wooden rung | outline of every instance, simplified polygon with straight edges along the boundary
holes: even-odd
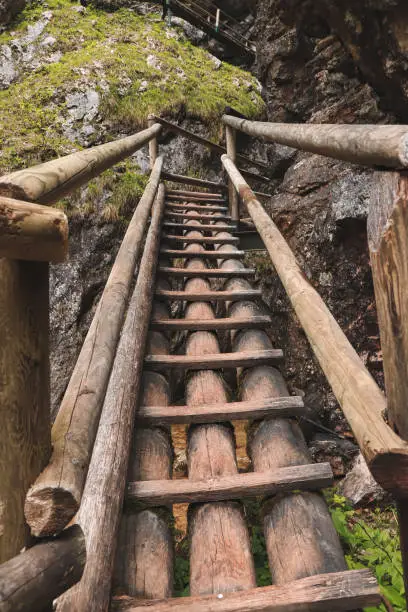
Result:
[[[180,235],[165,234],[162,236],[163,240],[170,240],[187,243],[195,243],[218,244],[235,244],[239,243],[239,238],[235,237],[217,238],[216,236],[210,237],[191,237]]]
[[[209,269],[196,269],[182,268],[160,267],[157,272],[162,275],[169,275],[177,277],[190,278],[195,278],[199,277],[206,278],[246,278],[255,276],[256,270],[247,268],[239,270],[230,270],[217,268]]]
[[[269,495],[297,490],[317,490],[330,486],[333,481],[333,474],[329,463],[317,463],[304,465],[292,466],[269,471],[244,473],[212,479],[195,481],[190,479],[143,481],[129,482],[127,498],[132,501],[142,502],[148,506],[158,506],[182,503],[203,503],[229,500]]]
[[[177,259],[181,258],[188,259],[198,257],[198,258],[213,259],[239,259],[245,256],[245,251],[207,251],[209,250],[202,251],[190,250],[192,251],[169,249],[161,249],[160,252],[161,255]]]
[[[169,172],[163,171],[162,176],[163,180],[170,181],[182,184],[186,184],[210,189],[217,190],[224,192],[228,190],[228,186],[223,183],[218,183],[211,181],[189,177],[182,175],[174,174]]]
[[[199,197],[185,196],[171,195],[171,194],[166,196],[166,201],[170,202],[176,201],[197,203],[206,202],[210,203],[219,202],[225,202],[225,198],[209,197]]]
[[[168,195],[183,196],[201,198],[210,198],[225,199],[221,193],[215,193],[194,191],[180,190],[170,189],[166,191],[167,196]]]
[[[195,226],[190,226],[187,224],[172,222],[168,221],[164,221],[163,226],[191,231],[191,229],[195,229],[198,231],[214,231],[212,232],[230,231],[228,232],[234,231],[238,228],[236,224],[224,225],[218,225],[202,224]]]
[[[171,217],[175,219],[184,219],[188,221],[193,221],[191,220],[200,221],[225,221],[226,223],[230,223],[231,217],[225,215],[221,215],[215,214],[214,215],[208,214],[209,215],[203,214],[193,214],[195,215],[184,213],[179,213],[166,210],[166,217]]]
[[[145,358],[145,364],[150,369],[172,369],[195,370],[214,370],[228,368],[245,368],[263,365],[275,365],[283,360],[283,352],[279,348],[259,351],[248,351],[229,353],[206,354],[197,356],[187,355],[147,355]]]
[[[190,406],[145,406],[140,408],[137,416],[137,420],[152,424],[201,424],[240,420],[269,418],[273,417],[280,418],[290,418],[303,415],[305,411],[303,400],[298,396],[267,398],[260,401],[246,401],[222,404],[218,404]]]
[[[204,319],[153,319],[151,322],[151,328],[156,330],[169,331],[206,331],[252,329],[263,329],[271,324],[271,318],[268,316],[254,316],[240,319],[233,317],[203,320]]]
[[[174,612],[237,612],[245,610],[245,612],[293,612],[297,611],[320,612],[324,611],[341,612],[380,605],[382,601],[377,582],[370,570],[353,570],[309,576],[283,585],[276,585],[229,593],[218,593],[200,596],[143,601],[129,598],[121,599],[113,599],[115,612],[121,612]]]
[[[222,212],[228,212],[228,208],[224,206],[203,205],[193,204],[187,204],[169,203],[166,207],[166,211],[171,210],[183,211],[186,210],[199,211]]]
[[[222,301],[228,301],[251,300],[260,298],[263,295],[261,290],[226,291],[211,291],[199,293],[195,292],[176,291],[166,290],[157,290],[155,295],[159,298],[173,300],[191,302],[199,301],[203,302]]]

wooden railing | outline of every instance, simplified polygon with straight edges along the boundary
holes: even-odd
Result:
[[[400,511],[401,545],[404,562],[406,588],[408,581],[408,382],[408,218],[408,175],[403,169],[408,167],[408,126],[320,125],[276,124],[248,121],[225,115],[223,121],[226,126],[228,155],[221,158],[228,175],[230,188],[245,206],[262,239],[315,354],[351,427],[356,440],[373,476],[381,486],[395,496]],[[269,141],[346,161],[382,168],[394,168],[401,171],[378,171],[373,174],[368,220],[368,236],[383,355],[387,399],[367,370],[322,299],[306,278],[288,244],[235,165],[235,130]],[[232,206],[237,206],[237,200],[232,199]]]
[[[2,532],[0,550],[0,610],[41,609],[80,579],[85,563],[85,543],[81,529],[86,531],[86,521],[79,526],[63,531],[78,510],[89,466],[126,310],[130,311],[129,300],[135,269],[139,261],[154,200],[158,201],[149,233],[156,236],[164,199],[163,192],[158,196],[164,158],[151,159],[152,170],[148,184],[130,222],[69,383],[54,425],[51,430],[49,394],[49,321],[48,262],[63,261],[67,256],[68,220],[60,210],[42,206],[58,200],[155,139],[163,128],[156,123],[140,133],[36,166],[0,178],[0,299],[1,305],[0,328],[1,345],[0,354],[2,427],[0,434],[0,497],[2,501]],[[149,302],[151,263],[157,257],[145,246],[145,255],[139,267],[137,284],[147,288],[140,294]],[[41,544],[13,558],[28,543],[24,515],[24,500],[26,519],[34,535],[53,535],[62,532],[60,537]],[[149,307],[137,303],[137,315],[132,322],[138,327],[140,342],[147,329]],[[140,377],[134,376],[132,384],[137,386]]]

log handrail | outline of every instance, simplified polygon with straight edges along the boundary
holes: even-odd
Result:
[[[386,407],[385,397],[365,367],[354,349],[320,296],[308,281],[297,262],[295,256],[277,227],[257,199],[253,192],[229,157],[224,154],[222,162],[242,201],[246,207],[262,239],[317,358],[349,422],[359,446],[376,480],[387,490],[400,495],[408,495],[408,444],[397,435],[386,423],[383,417]]]

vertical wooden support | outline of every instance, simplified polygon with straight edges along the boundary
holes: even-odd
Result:
[[[28,532],[24,519],[24,501],[27,490],[45,466],[49,458],[51,449],[49,366],[49,265],[45,263],[0,259],[0,408],[1,412],[0,445],[0,564],[15,556],[27,542]]]
[[[217,33],[219,31],[220,19],[220,9],[218,8],[216,12],[215,29]]]
[[[376,172],[373,178],[368,219],[368,238],[380,332],[387,399],[387,416],[390,424],[401,437],[408,441],[408,172]],[[408,499],[398,499],[401,540],[401,551],[403,556],[406,591],[408,598]]]
[[[228,183],[229,195],[229,200],[230,214],[233,220],[239,221],[239,201],[238,194],[230,178]],[[230,126],[226,126],[226,140],[227,154],[230,158],[235,164],[236,156],[236,130]]]
[[[158,143],[157,136],[154,136],[149,142],[149,149],[150,167],[152,170],[158,156]],[[148,118],[148,128],[152,127],[156,123],[155,119],[153,115],[149,115]]]

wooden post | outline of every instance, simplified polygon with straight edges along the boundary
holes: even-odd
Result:
[[[1,412],[0,445],[0,497],[1,501],[0,536],[0,563],[4,562],[17,554],[27,543],[28,530],[24,520],[24,501],[27,490],[46,465],[51,451],[50,395],[49,372],[49,264],[42,263],[0,259],[0,408]]]
[[[386,172],[374,174],[372,184],[368,220],[368,238],[377,309],[380,332],[387,399],[387,415],[389,423],[400,436],[408,441],[408,173]],[[398,500],[401,543],[401,550],[403,558],[406,595],[408,599],[408,495]]]
[[[152,169],[153,168],[155,163],[158,156],[158,144],[157,135],[155,135],[149,142],[149,150],[150,168]],[[149,115],[148,118],[148,127],[150,128],[154,126],[155,124],[155,120],[153,115]]]
[[[229,189],[229,207],[231,218],[236,221],[239,221],[239,200],[237,192],[230,178],[228,183]],[[226,140],[227,154],[231,160],[235,163],[236,159],[236,130],[230,126],[226,126]]]
[[[215,27],[216,32],[220,31],[219,30],[220,20],[220,9],[218,8],[216,12]]]
[[[158,257],[161,221],[164,208],[164,186],[160,185],[157,197],[135,288],[127,313],[108,386],[78,517],[78,521],[85,534],[87,550],[87,562],[82,579],[61,601],[60,610],[82,612],[107,612],[109,604],[121,510],[124,496],[133,429],[141,382],[144,354],[152,301],[154,276]]]
[[[79,506],[99,421],[100,415],[132,282],[135,265],[138,261],[149,216],[159,182],[163,159],[158,158],[148,184],[130,223],[117,256],[73,372],[52,430],[52,440],[53,450],[50,462],[29,491],[25,506],[26,517],[33,534],[37,536],[51,535],[62,530],[74,516]]]

